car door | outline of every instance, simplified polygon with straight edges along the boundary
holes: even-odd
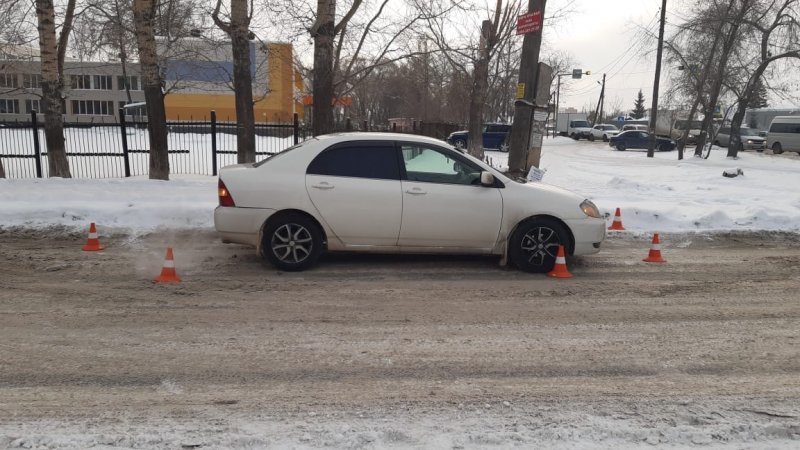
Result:
[[[401,142],[399,145],[405,170],[402,182],[403,202],[402,222],[398,244],[401,248],[459,248],[488,251],[493,248],[498,238],[503,212],[501,191],[499,187],[485,187],[480,185],[481,168],[454,151],[428,144]]]
[[[320,153],[308,166],[306,178],[306,189],[313,204],[324,221],[337,237],[347,246],[396,246],[400,228],[402,209],[402,195],[400,177],[400,166],[397,150],[392,141],[354,141],[334,145]]]
[[[483,148],[497,148],[496,137],[496,133],[492,125],[486,125],[483,127],[482,138],[482,144]]]

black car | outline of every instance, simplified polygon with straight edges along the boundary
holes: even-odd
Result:
[[[628,149],[648,149],[649,145],[650,133],[638,130],[631,130],[620,133],[616,136],[609,138],[609,145],[621,151]],[[670,151],[675,149],[676,145],[673,140],[657,136],[655,149],[659,151]]]

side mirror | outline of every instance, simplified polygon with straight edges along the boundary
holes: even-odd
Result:
[[[483,171],[481,172],[480,181],[482,186],[487,187],[494,187],[495,185],[495,179],[493,175],[489,172],[487,171]]]

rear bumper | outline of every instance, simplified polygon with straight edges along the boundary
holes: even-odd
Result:
[[[273,209],[228,207],[218,206],[214,212],[214,223],[216,231],[218,232],[222,241],[226,243],[238,243],[248,245],[258,246],[258,242],[261,229],[266,220],[276,211]]]

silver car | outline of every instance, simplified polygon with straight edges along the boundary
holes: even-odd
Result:
[[[744,128],[740,128],[740,135],[743,150],[753,150],[762,151],[765,147],[765,139],[759,135],[759,131],[754,129],[742,127]],[[723,147],[728,147],[730,143],[730,139],[731,127],[721,127],[718,132],[714,142],[715,145]]]

